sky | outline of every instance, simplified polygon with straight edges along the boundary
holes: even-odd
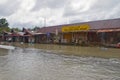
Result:
[[[28,28],[32,28],[36,26],[42,27],[58,25],[67,24],[83,22],[93,21],[98,20],[102,20],[111,19],[120,18],[120,0],[0,0],[0,18],[6,18],[9,23],[9,27],[14,28],[24,28],[22,27]]]

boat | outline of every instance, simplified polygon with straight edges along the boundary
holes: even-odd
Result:
[[[6,45],[0,45],[0,48],[4,49],[8,49],[13,50],[16,48],[14,46]]]

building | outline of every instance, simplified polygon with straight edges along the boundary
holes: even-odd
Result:
[[[115,44],[119,42],[120,42],[120,18],[116,19],[104,20],[95,21],[85,22],[72,24],[62,25],[55,26],[45,27],[39,29],[39,32],[46,33],[51,33],[56,34],[56,30],[57,30],[59,35],[57,36],[58,38],[59,40],[60,38],[59,42],[69,44],[92,44],[96,45],[107,44]]]
[[[44,27],[39,29],[37,32],[39,33],[43,33],[45,35],[41,36],[41,40],[43,38],[44,39],[44,43],[58,43],[59,40],[58,40],[61,33],[61,26],[47,26],[49,27]]]
[[[8,32],[4,32],[2,36],[0,36],[1,37],[3,41],[9,41],[11,39],[12,42],[16,42],[33,43],[51,43],[68,44],[85,45],[101,45],[112,44],[116,44],[120,42],[120,18],[117,19],[103,20],[96,21],[84,22],[72,24],[60,25],[54,26],[50,26],[41,28],[36,31],[33,32],[28,30],[24,28],[23,31],[24,32],[14,32],[16,31]]]

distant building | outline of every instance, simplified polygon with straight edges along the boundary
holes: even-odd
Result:
[[[116,19],[104,20],[96,21],[84,22],[80,23],[70,24],[63,25],[51,26],[41,28],[36,31],[33,32],[28,30],[24,28],[23,31],[24,32],[18,32],[12,31],[11,33],[9,32],[4,32],[0,37],[3,37],[0,40],[6,41],[11,40],[13,42],[17,42],[34,43],[52,43],[69,44],[86,45],[101,45],[112,44],[116,44],[120,42],[120,18]]]
[[[75,43],[79,44],[83,43],[92,44],[111,44],[120,42],[120,17],[119,19],[115,19],[105,20],[95,21],[85,22],[72,24],[62,25],[54,26],[44,27],[39,29],[39,32],[45,33],[49,33],[47,32],[51,33],[56,34],[56,30],[57,30],[59,35],[58,34],[59,38],[60,40],[61,38],[61,43],[66,43],[70,44]]]

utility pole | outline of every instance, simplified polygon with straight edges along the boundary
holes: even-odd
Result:
[[[46,17],[44,17],[44,27],[46,27]]]
[[[67,20],[67,24],[69,24],[70,20],[68,16]]]

